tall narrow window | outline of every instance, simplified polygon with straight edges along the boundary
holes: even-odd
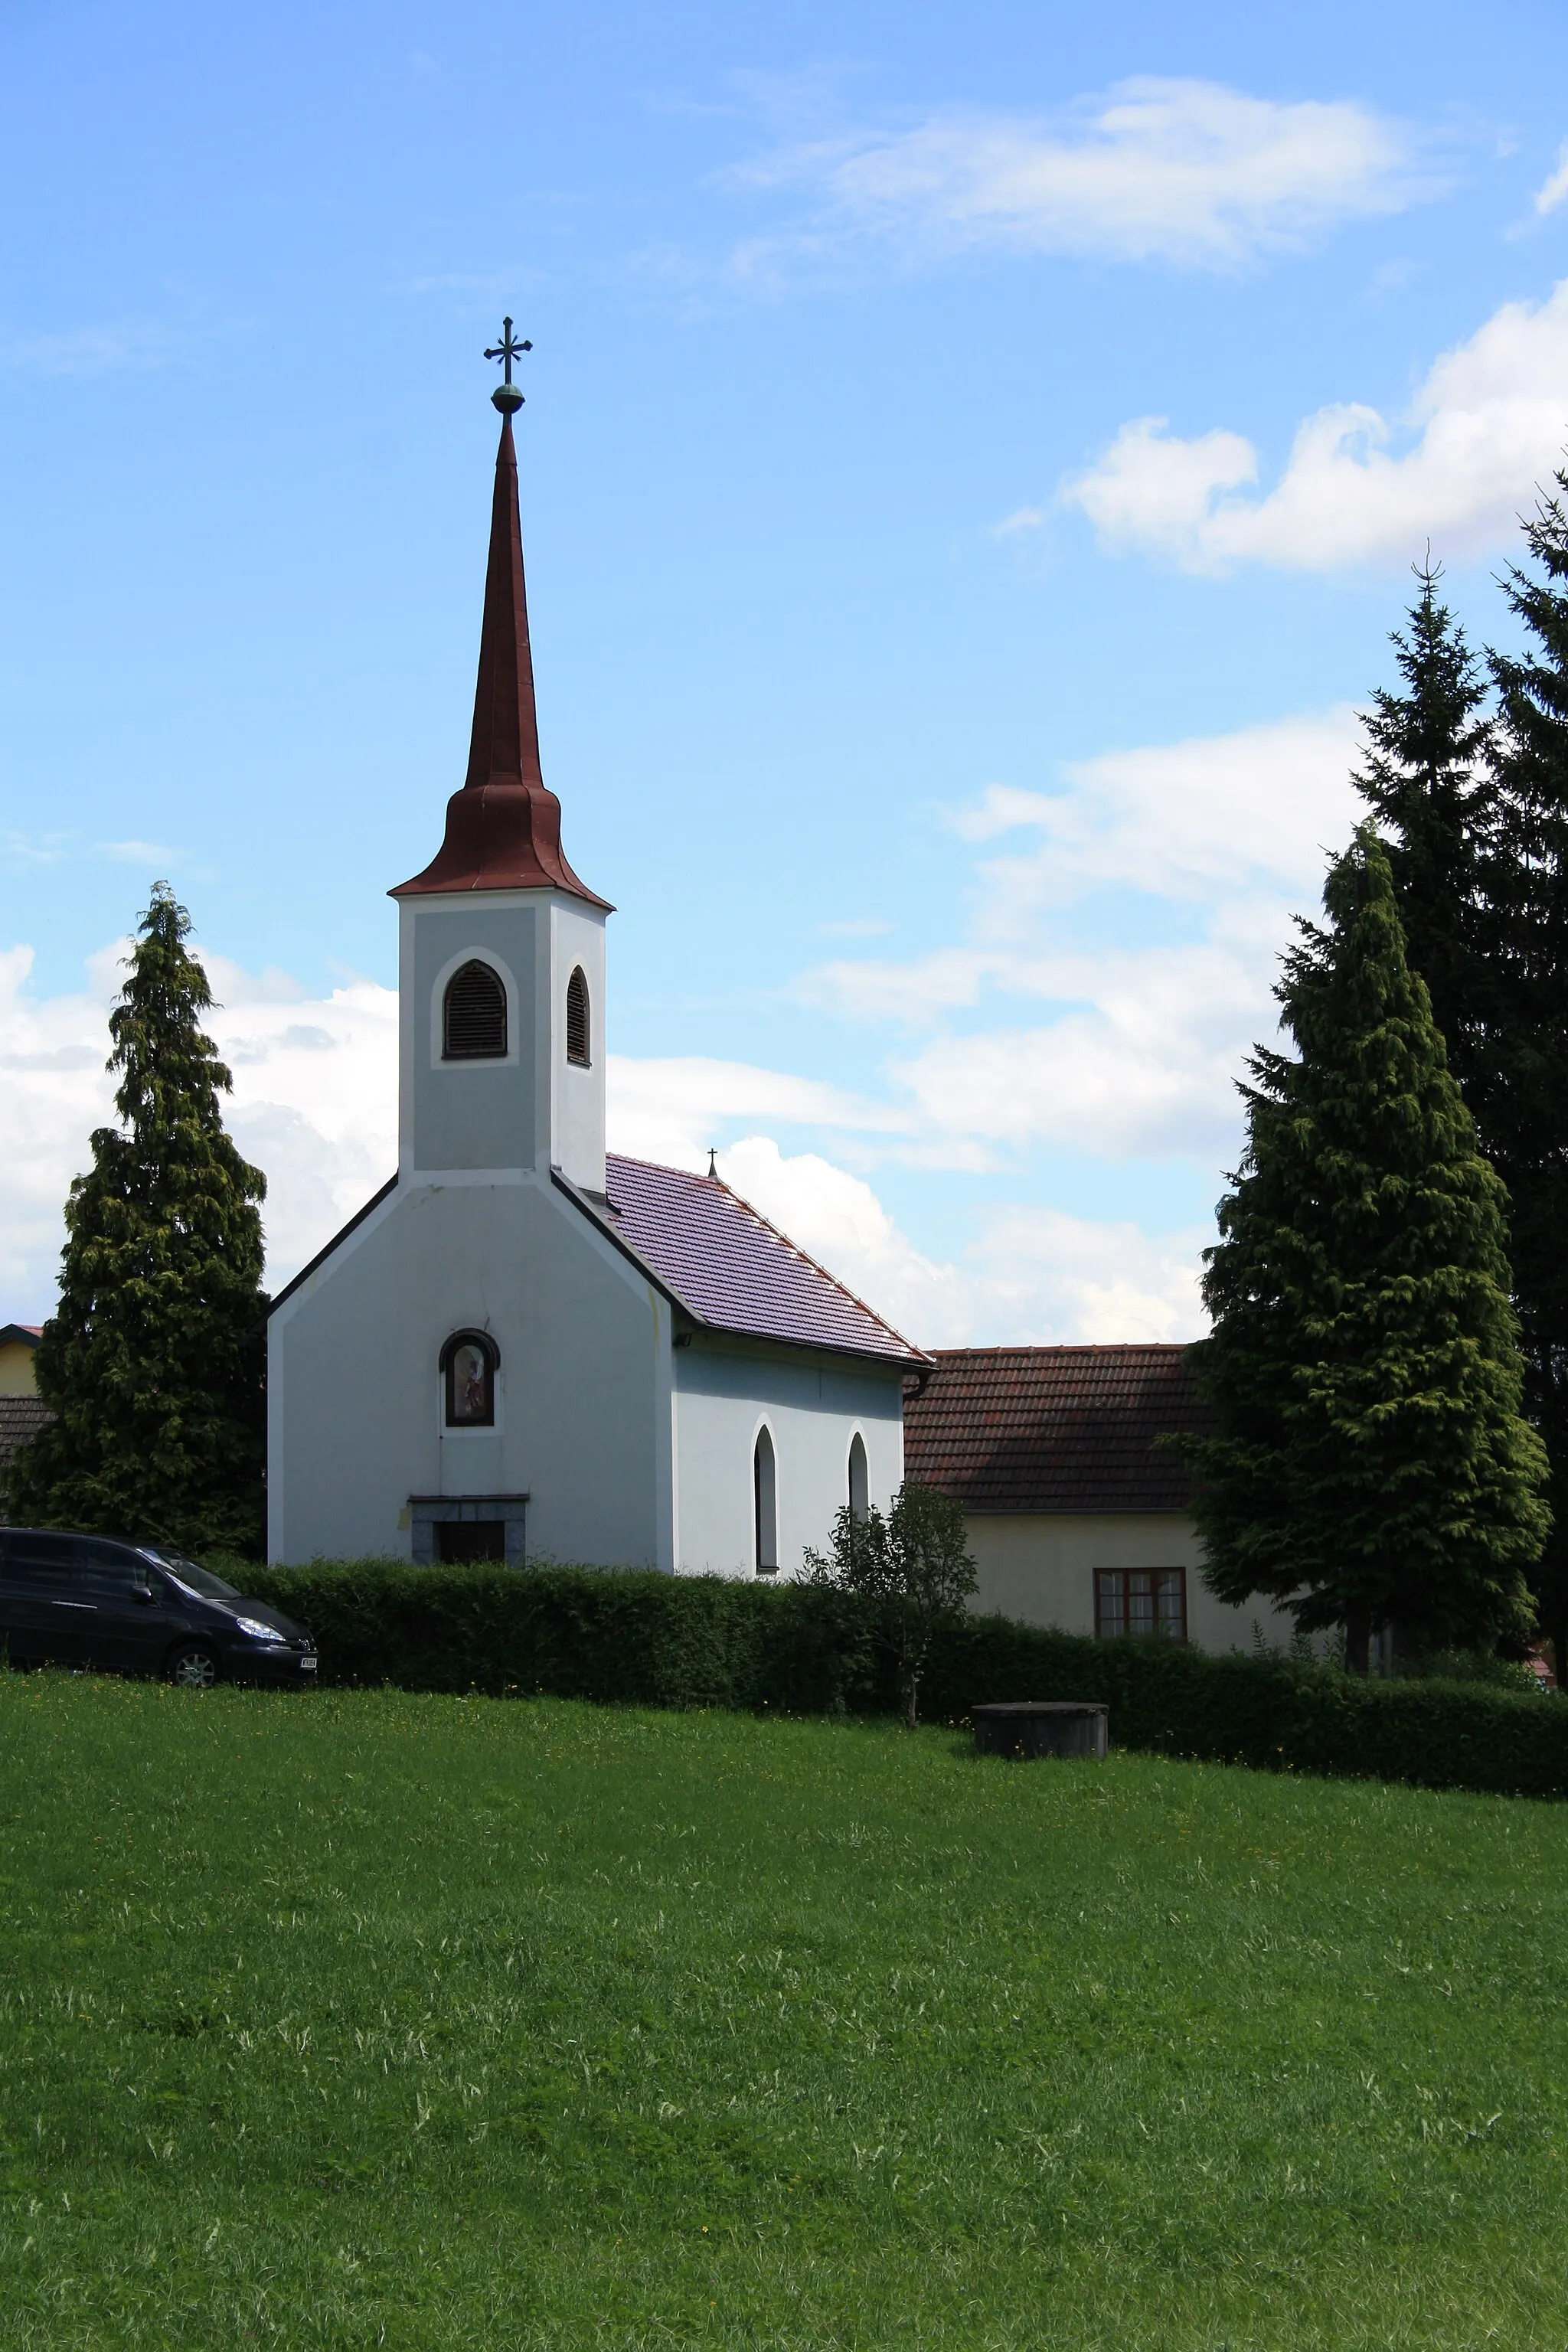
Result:
[[[471,1330],[456,1333],[447,1341],[441,1355],[446,1424],[452,1428],[492,1427],[495,1420],[495,1377],[500,1357],[493,1342],[486,1333]]]
[[[566,1059],[574,1066],[589,1067],[591,1059],[591,1029],[589,992],[585,975],[580,966],[572,971],[566,992]]]
[[[753,1459],[755,1560],[756,1574],[763,1575],[777,1573],[778,1562],[775,1457],[771,1436],[764,1427],[756,1439]]]
[[[848,1506],[854,1519],[865,1522],[868,1512],[868,1478],[866,1449],[861,1436],[858,1432],[852,1438],[848,1454],[847,1484],[848,1487]]]
[[[443,1003],[443,1059],[504,1058],[508,1051],[507,1003],[504,984],[492,965],[473,959],[461,966],[447,983]]]

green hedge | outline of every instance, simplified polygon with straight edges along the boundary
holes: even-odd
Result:
[[[862,1607],[841,1594],[807,1586],[573,1569],[415,1568],[367,1560],[246,1570],[244,1588],[308,1623],[321,1646],[323,1681],[430,1690],[550,1695],[657,1706],[894,1713],[897,1695]],[[1273,1769],[1547,1797],[1568,1796],[1568,1703],[1454,1681],[1364,1682],[1275,1655],[1214,1655],[1156,1641],[1097,1642],[990,1617],[963,1617],[944,1628],[921,1686],[923,1719],[963,1723],[976,1703],[1025,1697],[1105,1701],[1113,1741],[1122,1747]]]

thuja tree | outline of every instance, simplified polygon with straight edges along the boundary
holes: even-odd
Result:
[[[1510,571],[1504,591],[1525,635],[1519,655],[1489,656],[1498,706],[1491,760],[1493,801],[1484,904],[1490,1002],[1485,1045],[1492,1078],[1476,1103],[1484,1140],[1510,1193],[1515,1291],[1526,1362],[1526,1402],[1550,1453],[1554,1527],[1535,1576],[1539,1610],[1562,1675],[1568,1657],[1568,475],[1559,474],[1555,490],[1524,526],[1529,566]]]
[[[1449,1070],[1425,984],[1408,968],[1387,855],[1368,825],[1330,872],[1324,929],[1304,923],[1277,992],[1295,1055],[1260,1049],[1251,1062],[1246,1157],[1219,1211],[1220,1243],[1208,1253],[1204,1287],[1214,1331],[1199,1349],[1202,1383],[1218,1410],[1216,1433],[1190,1443],[1212,1590],[1233,1604],[1267,1594],[1292,1612],[1303,1631],[1343,1625],[1348,1664],[1364,1672],[1372,1631],[1391,1622],[1415,1646],[1466,1645],[1524,1637],[1532,1619],[1526,1576],[1547,1533],[1542,1447],[1521,1412],[1522,1374],[1505,1245],[1505,1197]]]
[[[70,1187],[58,1309],[45,1326],[36,1360],[38,1391],[55,1417],[13,1461],[7,1504],[13,1521],[74,1527],[194,1549],[207,1544],[253,1552],[261,1543],[264,1466],[262,1174],[245,1161],[224,1129],[219,1099],[232,1082],[199,1021],[213,1002],[205,971],[185,946],[190,917],[161,883],[140,925],[125,985],[110,1020],[120,1122],[91,1136],[91,1169]]]
[[[873,1505],[862,1516],[845,1505],[836,1513],[829,1555],[805,1550],[806,1577],[861,1596],[871,1604],[875,1638],[891,1659],[898,1678],[905,1723],[912,1730],[918,1723],[919,1686],[925,1661],[943,1619],[961,1610],[977,1585],[976,1565],[967,1548],[963,1513],[958,1502],[922,1482],[906,1478],[885,1515]]]

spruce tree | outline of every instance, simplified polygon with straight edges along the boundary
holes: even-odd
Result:
[[[1488,692],[1484,670],[1436,591],[1442,572],[1428,560],[1415,570],[1421,593],[1408,613],[1408,633],[1391,635],[1405,691],[1378,690],[1363,720],[1371,757],[1354,782],[1370,805],[1384,838],[1409,965],[1425,980],[1455,1078],[1485,1132],[1480,1106],[1489,1096],[1491,1066],[1485,1042],[1488,981],[1480,904],[1489,803],[1487,762],[1491,730],[1481,710]]]
[[[1408,969],[1387,856],[1368,824],[1327,878],[1327,929],[1303,922],[1277,992],[1296,1055],[1258,1048],[1249,1066],[1247,1155],[1219,1211],[1220,1241],[1208,1254],[1204,1289],[1214,1329],[1199,1349],[1202,1383],[1219,1411],[1217,1433],[1185,1447],[1200,1475],[1196,1511],[1209,1554],[1208,1584],[1232,1604],[1267,1594],[1290,1609],[1303,1631],[1343,1625],[1348,1664],[1364,1672],[1371,1632],[1391,1622],[1412,1645],[1467,1644],[1524,1637],[1532,1620],[1526,1577],[1546,1534],[1542,1445],[1521,1412],[1522,1377],[1505,1244],[1506,1199],[1449,1070],[1425,984]]]
[[[1499,709],[1491,760],[1494,803],[1485,882],[1490,1006],[1486,1044],[1490,1082],[1477,1104],[1485,1142],[1510,1192],[1516,1297],[1526,1362],[1526,1403],[1551,1456],[1554,1528],[1534,1577],[1540,1614],[1562,1678],[1568,1660],[1568,474],[1558,473],[1555,489],[1523,527],[1532,570],[1511,568],[1504,585],[1509,604],[1527,633],[1522,654],[1489,656]]]
[[[14,1522],[66,1526],[189,1549],[213,1546],[255,1552],[263,1538],[264,1446],[262,1174],[244,1161],[224,1129],[219,1101],[232,1079],[198,1023],[213,1001],[205,971],[184,946],[191,919],[162,883],[155,885],[110,1024],[121,1126],[92,1134],[92,1167],[70,1187],[58,1309],[45,1326],[36,1360],[38,1391],[55,1417],[12,1462],[6,1503]]]

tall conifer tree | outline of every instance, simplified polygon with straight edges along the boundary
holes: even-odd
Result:
[[[110,1024],[121,1127],[93,1133],[91,1170],[70,1187],[58,1309],[46,1325],[36,1359],[38,1391],[55,1417],[14,1460],[7,1488],[13,1520],[69,1526],[184,1548],[217,1545],[252,1551],[261,1543],[264,1467],[261,1173],[243,1160],[224,1129],[219,1101],[232,1081],[198,1020],[213,1001],[205,971],[184,945],[191,919],[163,883],[155,886]]]
[[[1480,902],[1489,796],[1487,762],[1491,730],[1481,710],[1487,696],[1486,672],[1436,591],[1442,572],[1428,560],[1415,571],[1421,593],[1409,613],[1407,632],[1392,635],[1404,691],[1378,690],[1364,722],[1371,756],[1355,782],[1371,807],[1384,838],[1409,965],[1425,980],[1454,1076],[1479,1123],[1492,1069],[1485,1041],[1487,980]]]
[[[1554,1528],[1535,1577],[1540,1613],[1562,1677],[1568,1671],[1568,474],[1558,473],[1555,489],[1523,528],[1532,570],[1511,569],[1504,591],[1526,634],[1526,649],[1518,656],[1489,656],[1499,708],[1492,758],[1494,809],[1485,884],[1489,983],[1496,1001],[1486,1024],[1489,1081],[1477,1102],[1483,1139],[1510,1192],[1515,1286],[1527,1370],[1526,1403],[1552,1456]]]
[[[1221,1241],[1209,1254],[1204,1288],[1215,1328],[1199,1351],[1204,1384],[1219,1410],[1219,1433],[1187,1447],[1201,1481],[1196,1511],[1211,1558],[1206,1580],[1228,1602],[1264,1593],[1289,1606],[1303,1630],[1344,1625],[1348,1664],[1364,1672],[1371,1632],[1389,1622],[1425,1645],[1521,1637],[1531,1621],[1525,1575],[1546,1535],[1542,1446],[1521,1413],[1521,1373],[1505,1245],[1505,1199],[1450,1073],[1425,985],[1408,970],[1387,855],[1369,824],[1329,873],[1326,930],[1304,923],[1277,992],[1297,1056],[1259,1049],[1251,1064],[1247,1156],[1219,1212]]]

